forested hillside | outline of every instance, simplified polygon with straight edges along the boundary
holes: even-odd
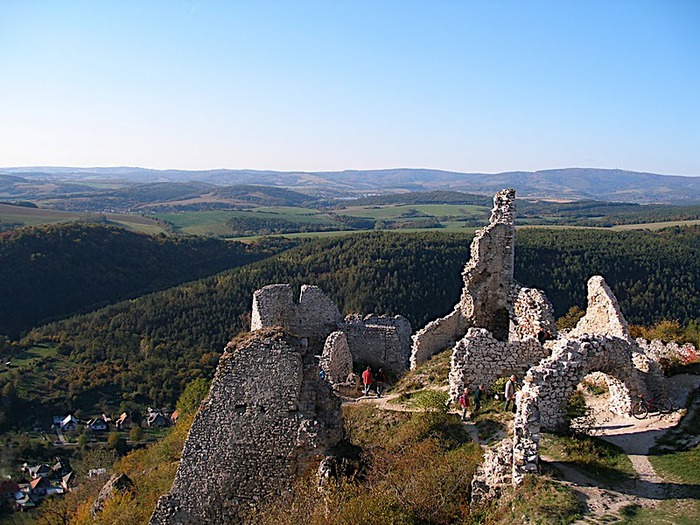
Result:
[[[24,372],[17,389],[22,396],[47,405],[64,406],[68,409],[117,406],[123,402],[173,404],[186,382],[197,377],[210,377],[223,345],[240,330],[247,330],[252,291],[266,284],[288,282],[298,287],[304,283],[320,285],[345,312],[404,314],[416,329],[449,311],[458,300],[462,284],[461,271],[467,259],[470,236],[454,234],[407,234],[373,233],[309,242],[266,260],[162,292],[110,306],[92,314],[75,317],[32,331],[27,341],[49,341],[58,345],[58,355],[46,359],[42,364]],[[586,280],[593,274],[603,274],[619,298],[624,313],[631,322],[648,323],[667,317],[685,322],[700,312],[700,260],[697,247],[700,227],[652,231],[613,232],[594,230],[528,230],[518,232],[516,248],[516,278],[526,284],[544,288],[561,316],[573,303],[585,308]],[[18,379],[6,374],[0,377],[0,383]]]
[[[64,317],[99,307],[115,301],[163,289],[261,259],[291,246],[294,242],[280,239],[252,244],[228,243],[210,238],[186,238],[154,237],[130,232],[121,228],[80,223],[63,224],[17,229],[0,235],[0,298],[0,334],[16,337],[22,332],[52,318]]]

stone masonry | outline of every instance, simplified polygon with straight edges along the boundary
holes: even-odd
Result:
[[[522,340],[546,336],[551,338],[556,335],[553,310],[544,293],[535,289],[522,287],[513,280],[514,246],[515,191],[508,188],[495,194],[490,224],[477,232],[470,246],[470,259],[462,272],[464,284],[460,300],[451,313],[444,317],[431,322],[413,336],[413,348],[411,359],[412,368],[429,359],[432,355],[452,346],[465,336],[468,330],[473,327],[487,329],[496,340],[503,342],[516,339]]]
[[[171,490],[160,499],[150,521],[151,525],[180,525],[241,523],[246,512],[260,502],[289,488],[295,476],[317,466],[328,450],[340,441],[343,435],[340,400],[318,375],[316,359],[306,341],[277,330],[254,331],[246,339],[229,343],[219,363],[209,394],[195,417],[184,447],[181,461]]]
[[[345,333],[341,331],[337,331],[330,334],[326,340],[320,362],[320,366],[326,375],[326,377],[331,383],[336,384],[345,382],[353,371],[353,357],[349,347],[347,337]]]
[[[389,376],[398,377],[408,369],[411,349],[411,325],[404,317],[371,315],[364,316],[350,315],[343,319],[336,305],[317,286],[303,285],[299,302],[294,304],[292,288],[289,284],[267,285],[254,293],[251,331],[278,326],[294,336],[307,338],[314,351],[321,355],[321,365],[330,380],[336,384],[343,373],[342,382],[347,378],[347,351],[351,354],[353,366],[370,365],[375,369],[382,367]]]
[[[487,330],[482,328],[470,328],[464,338],[457,342],[453,349],[449,377],[451,399],[456,399],[466,386],[473,393],[479,384],[489,385],[498,378],[515,374],[519,377],[523,376],[533,363],[537,363],[546,356],[546,351],[537,339],[531,337],[522,341],[505,342],[499,341]]]
[[[665,379],[657,362],[645,353],[643,348],[630,337],[627,323],[619,308],[616,298],[601,276],[593,276],[588,283],[588,305],[586,314],[572,331],[556,341],[553,346],[552,354],[528,371],[520,395],[514,427],[513,466],[512,481],[516,484],[521,482],[525,474],[537,472],[539,457],[539,437],[541,429],[560,431],[566,426],[565,411],[566,403],[584,377],[593,372],[602,372],[609,389],[609,410],[620,415],[628,415],[636,395],[663,394],[665,387]]]
[[[292,287],[288,284],[272,284],[264,287],[254,292],[253,299],[251,322],[251,331],[277,326],[282,328],[289,334],[307,338],[314,347],[322,348],[323,344],[330,333],[337,330],[339,324],[343,322],[343,318],[334,302],[317,286],[307,285],[302,286],[298,303],[294,303]]]

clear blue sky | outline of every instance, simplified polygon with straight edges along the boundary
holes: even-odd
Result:
[[[412,167],[488,172],[574,167],[599,167],[700,176],[700,0],[404,1],[371,0],[277,1],[62,1],[0,0],[0,166],[133,166],[188,169],[237,168],[292,170],[328,170]]]

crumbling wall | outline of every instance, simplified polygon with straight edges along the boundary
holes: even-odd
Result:
[[[668,343],[665,343],[658,339],[648,341],[642,338],[637,338],[636,342],[640,347],[644,353],[652,359],[658,362],[665,360],[669,363],[689,361],[695,358],[698,353],[694,345],[690,343],[679,344],[673,340]]]
[[[614,337],[595,336],[557,341],[552,355],[528,371],[526,381],[539,385],[538,396],[538,404],[543,428],[551,430],[562,430],[566,425],[565,408],[568,400],[583,377],[592,372],[601,372],[609,376],[608,383],[610,387],[609,408],[612,412],[622,415],[629,415],[634,395],[648,393],[644,374],[634,366],[632,346],[625,340]]]
[[[331,371],[329,378],[335,382],[339,372],[335,372],[336,365],[346,361],[345,346],[349,349],[354,364],[368,364],[374,367],[383,367],[386,373],[395,377],[404,373],[410,366],[412,328],[408,320],[401,316],[391,317],[373,314],[365,316],[351,315],[343,319],[336,305],[319,287],[303,284],[298,304],[293,303],[291,286],[286,283],[266,286],[254,292],[251,331],[274,327],[280,327],[290,334],[308,339],[310,345],[317,354],[324,353],[322,360]],[[333,333],[344,332],[345,341]],[[336,358],[336,350],[340,352]]]
[[[431,321],[423,328],[414,334],[412,352],[410,358],[410,367],[413,368],[426,361],[435,354],[445,349],[453,346],[459,338],[463,336],[469,326],[469,322],[463,315],[458,304],[455,308],[448,316]]]
[[[515,338],[523,340],[532,337],[542,341],[556,338],[557,334],[553,308],[545,293],[538,289],[525,287],[513,282],[510,292],[510,304],[512,304],[512,317],[515,334],[510,337],[511,340]]]
[[[219,363],[209,394],[195,417],[184,447],[181,461],[171,490],[160,499],[150,521],[152,525],[192,525],[206,523],[239,523],[248,509],[290,487],[294,477],[312,467],[342,438],[342,419],[339,399],[319,376],[314,355],[304,341],[276,330],[256,331],[246,340],[229,344]]]
[[[588,303],[585,316],[581,318],[574,329],[569,332],[568,337],[573,338],[586,334],[591,335],[607,335],[633,342],[629,333],[628,324],[621,311],[616,298],[602,276],[592,276],[587,283],[588,293]]]
[[[471,488],[471,501],[475,503],[488,500],[492,500],[500,496],[502,489],[508,486],[512,483],[512,466],[513,442],[509,439],[503,439],[497,447],[490,448],[485,451],[483,462],[478,467],[472,479]]]
[[[480,384],[489,385],[498,378],[514,374],[521,378],[533,364],[538,362],[546,356],[548,352],[537,340],[531,337],[522,341],[503,342],[496,340],[488,330],[481,328],[470,328],[464,338],[459,341],[453,348],[449,378],[451,399],[456,399],[466,386],[473,392]]]
[[[369,315],[364,318],[357,316],[348,316],[342,329],[346,335],[349,347],[355,364],[370,365],[376,371],[379,366],[383,368],[385,373],[394,377],[398,377],[408,370],[411,351],[410,341],[411,327],[409,322],[402,316],[389,317],[383,316]]]
[[[328,381],[332,383],[344,383],[353,371],[353,357],[351,353],[345,332],[338,331],[330,334],[326,340],[320,362],[320,367],[324,372]]]
[[[334,302],[317,286],[307,285],[302,286],[298,304],[294,303],[292,288],[289,284],[273,284],[254,291],[251,321],[251,331],[274,327],[282,327],[287,333],[300,337],[307,337],[313,346],[319,351],[328,335],[338,329],[338,325],[343,322],[343,318]]]
[[[508,342],[512,324],[514,338],[525,340],[530,337],[555,337],[555,331],[553,309],[542,291],[522,287],[513,281],[514,253],[515,190],[505,189],[496,193],[489,225],[477,231],[470,245],[470,258],[462,272],[464,284],[460,300],[449,315],[431,322],[413,336],[413,350],[410,361],[412,369],[440,351],[452,346],[463,337],[471,327],[485,328],[499,341]]]
[[[508,339],[509,323],[509,299],[510,289],[513,281],[514,249],[515,190],[508,189],[497,192],[494,196],[494,204],[489,225],[477,232],[470,246],[470,258],[463,271],[464,286],[459,304],[464,316],[472,321],[471,325],[488,329],[495,338],[504,341]]]

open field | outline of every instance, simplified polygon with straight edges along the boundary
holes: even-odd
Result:
[[[34,208],[0,204],[0,223],[5,223],[13,225],[33,226],[83,220],[87,221],[95,217],[104,217],[108,223],[121,226],[129,230],[144,233],[152,234],[165,233],[166,231],[161,224],[154,220],[140,215],[116,214],[107,214],[103,215],[69,212],[39,208]]]
[[[233,218],[278,219],[304,225],[316,224],[321,225],[333,225],[338,223],[325,214],[316,210],[306,208],[284,207],[260,207],[250,211],[235,210],[225,211],[207,211],[161,214],[155,215],[160,219],[172,224],[177,232],[194,235],[223,236],[231,235],[232,229],[226,222]]]
[[[675,226],[688,226],[700,224],[700,220],[687,220],[685,221],[677,221],[659,222],[651,223],[631,224],[614,226],[608,229],[617,230],[623,230],[644,229],[655,230]]]
[[[425,216],[444,217],[464,217],[487,218],[490,212],[489,208],[481,206],[470,205],[431,204],[433,205],[393,205],[371,206],[354,206],[336,210],[339,214],[378,219],[394,219],[404,217],[413,214]]]

